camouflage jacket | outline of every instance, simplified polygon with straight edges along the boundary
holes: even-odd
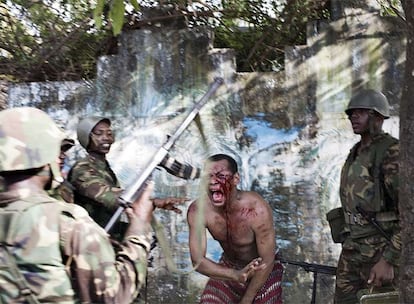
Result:
[[[65,180],[65,181],[56,188],[47,191],[48,195],[58,200],[64,201],[68,203],[74,203],[74,196],[73,189],[72,185]]]
[[[107,223],[119,205],[117,199],[122,191],[118,181],[114,173],[106,160],[99,159],[92,155],[87,155],[86,157],[76,162],[70,170],[67,179],[74,189],[74,200],[76,204],[80,204],[88,211],[90,215],[100,226],[104,227]]]
[[[385,133],[381,133],[375,137],[369,146],[363,149],[357,154],[357,150],[360,144],[359,142],[352,148],[342,169],[341,175],[340,194],[342,206],[345,213],[345,217],[351,218],[347,222],[352,222],[352,218],[357,219],[361,217],[356,207],[361,207],[371,215],[380,218],[378,222],[382,228],[389,236],[392,240],[392,245],[387,245],[383,254],[386,259],[394,264],[398,258],[401,247],[401,242],[400,229],[398,217],[398,193],[399,183],[398,179],[399,159],[399,144],[398,140]],[[382,236],[377,228],[368,222],[361,223],[357,221],[348,225],[350,235],[353,240],[361,240],[372,239],[374,243],[377,236]]]
[[[1,244],[6,246],[14,259],[29,288],[39,301],[43,303],[131,303],[136,296],[146,276],[147,255],[150,248],[150,225],[141,223],[130,228],[119,252],[115,254],[114,250],[104,230],[91,219],[83,208],[75,204],[68,204],[51,198],[44,192],[32,193],[28,190],[23,192],[24,196],[11,191],[0,193],[0,238]],[[19,297],[19,292],[7,263],[5,252],[1,247],[0,253],[0,303],[24,303],[23,299]]]

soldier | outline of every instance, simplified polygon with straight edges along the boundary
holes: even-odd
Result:
[[[64,138],[62,141],[59,155],[58,160],[59,167],[62,175],[63,177],[65,174],[65,161],[67,157],[67,152],[75,145],[75,141],[73,139],[69,138]]]
[[[73,187],[65,180],[57,187],[49,190],[48,193],[50,196],[58,200],[63,200],[69,203],[74,203]],[[60,153],[57,159],[57,161],[61,175],[64,177],[65,175],[64,168],[65,162],[67,155],[67,151],[72,148],[75,144],[74,140],[70,138],[64,138],[61,143],[60,148]]]
[[[401,244],[398,208],[398,194],[399,140],[382,131],[383,120],[390,117],[388,99],[380,92],[368,89],[362,90],[352,97],[345,112],[350,120],[354,133],[360,135],[360,140],[351,150],[341,172],[340,195],[345,225],[345,231],[341,254],[339,259],[336,278],[335,303],[358,303],[358,292],[370,287],[391,286],[397,284],[399,260]]]
[[[119,251],[115,254],[111,243],[105,231],[91,219],[86,210],[75,204],[70,204],[50,198],[45,190],[60,183],[62,179],[56,160],[60,152],[60,145],[63,138],[60,130],[46,113],[35,108],[23,107],[0,111],[0,173],[6,185],[6,191],[0,193],[0,287],[0,303],[130,303],[137,295],[146,275],[147,257],[150,248],[151,232],[150,223],[154,206],[148,198],[154,186],[149,186],[140,199],[133,203],[132,208],[127,208],[129,224]]]
[[[88,153],[86,157],[76,162],[70,170],[68,174],[68,180],[74,188],[75,202],[80,204],[86,208],[91,216],[97,223],[104,228],[116,210],[119,206],[118,198],[123,191],[114,172],[107,161],[106,156],[114,142],[114,136],[111,126],[111,122],[108,118],[93,116],[82,119],[79,123],[77,129],[77,133],[78,139],[81,145]],[[156,198],[152,199],[155,206],[176,212],[181,214],[181,210],[174,206],[178,203],[182,203],[188,199],[182,198],[167,198],[163,199]],[[124,233],[127,226],[127,220],[122,216],[110,231],[115,240],[122,239]]]

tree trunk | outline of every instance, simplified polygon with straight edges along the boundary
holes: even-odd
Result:
[[[406,51],[405,78],[400,107],[400,190],[399,194],[401,226],[402,230],[402,251],[400,273],[400,303],[412,303],[414,298],[414,189],[413,185],[414,171],[414,108],[414,54],[413,50],[414,46],[414,1],[410,0],[402,0],[402,4],[405,12],[407,27],[407,42]]]

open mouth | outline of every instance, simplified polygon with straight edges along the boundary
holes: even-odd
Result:
[[[211,191],[211,197],[214,203],[215,202],[221,202],[224,198],[224,193],[221,191]]]

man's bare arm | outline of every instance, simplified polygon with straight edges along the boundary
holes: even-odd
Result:
[[[256,244],[259,256],[263,259],[264,269],[258,271],[254,274],[240,303],[252,303],[256,294],[266,282],[274,266],[274,259],[276,247],[274,223],[273,222],[272,210],[266,201],[259,197],[256,209],[257,213],[257,217],[252,222],[252,228],[255,234]]]

